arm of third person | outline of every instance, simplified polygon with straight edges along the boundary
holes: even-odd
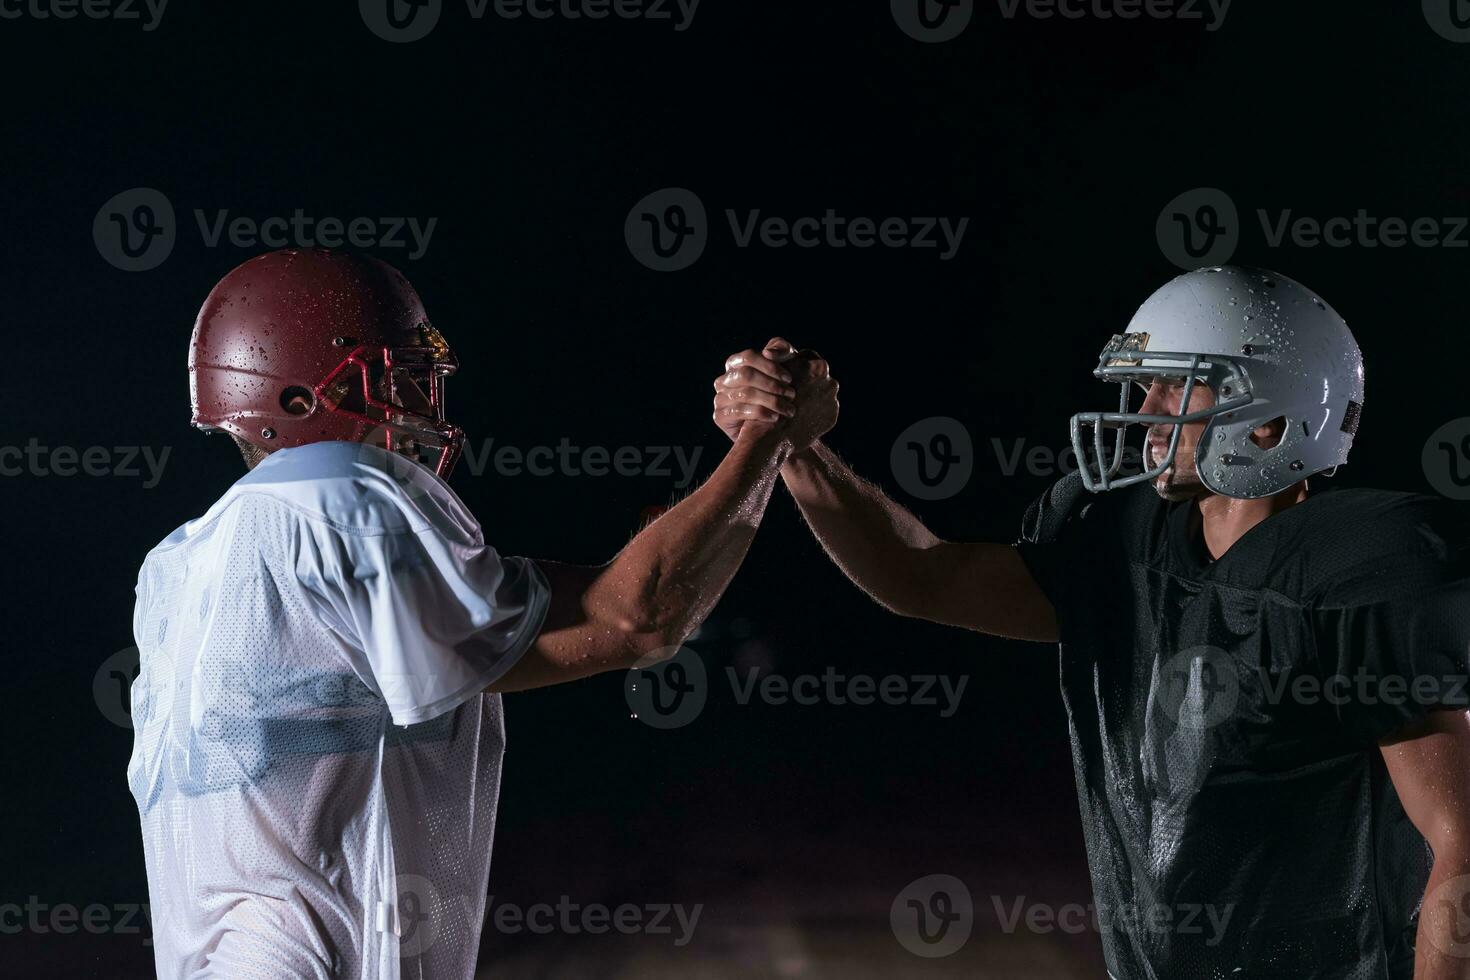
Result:
[[[1005,544],[948,542],[933,534],[914,514],[887,496],[879,487],[861,478],[824,444],[816,442],[808,448],[791,453],[780,473],[816,537],[831,558],[853,583],[894,613],[1010,638],[1054,643],[1058,637],[1055,610],[1013,547]],[[728,434],[735,434],[756,405],[778,405],[773,392],[795,353],[788,342],[776,337],[761,351],[749,350],[733,356],[726,365],[736,364],[716,381],[716,420]]]

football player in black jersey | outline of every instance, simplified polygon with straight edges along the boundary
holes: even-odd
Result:
[[[1076,781],[1108,971],[1115,980],[1277,978],[1284,980],[1445,980],[1470,976],[1470,727],[1465,690],[1470,633],[1470,567],[1462,508],[1436,498],[1359,489],[1324,491],[1308,479],[1345,463],[1363,404],[1362,356],[1345,323],[1320,297],[1285,276],[1254,269],[1218,266],[1183,275],[1157,291],[1101,353],[1095,376],[1120,385],[1119,410],[1074,415],[1071,436],[1080,466],[1032,505],[1015,544],[945,542],[819,442],[785,462],[781,474],[816,537],[851,581],[892,612],[1009,638],[1060,644],[1062,691],[1070,726]],[[715,385],[714,419],[732,438],[745,421],[791,414],[775,378],[794,350],[781,339],[731,357]],[[1147,428],[1143,472],[1122,476],[1125,431],[1135,425]]]

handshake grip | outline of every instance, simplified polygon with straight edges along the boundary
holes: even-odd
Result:
[[[774,338],[761,349],[750,348],[727,357],[724,371],[714,382],[713,420],[733,441],[746,424],[776,427],[790,442],[794,451],[803,451],[833,428],[839,415],[838,383],[831,375],[829,364],[815,351],[798,349],[781,337]]]

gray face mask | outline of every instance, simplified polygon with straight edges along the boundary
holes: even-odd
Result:
[[[1070,426],[1072,443],[1085,488],[1094,493],[1154,480],[1174,465],[1183,425],[1211,419],[1250,405],[1253,400],[1245,367],[1235,359],[1198,353],[1150,352],[1148,358],[1153,366],[1144,367],[1141,356],[1150,338],[1146,333],[1116,334],[1101,353],[1094,376],[1120,385],[1119,408],[1114,412],[1090,412],[1073,415]],[[1172,415],[1129,411],[1131,390],[1135,384],[1146,384],[1156,379],[1176,382],[1182,385],[1181,407],[1189,406],[1196,387],[1202,385],[1215,393],[1216,403],[1208,408]],[[1151,468],[1121,478],[1117,476],[1124,460],[1128,427],[1135,424],[1150,428],[1169,424],[1171,432],[1166,453]],[[1091,454],[1084,444],[1084,428],[1091,428]],[[1108,429],[1115,430],[1110,444],[1104,433]],[[1172,370],[1162,364],[1180,365]]]

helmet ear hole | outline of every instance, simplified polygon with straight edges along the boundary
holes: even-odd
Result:
[[[1271,449],[1279,445],[1286,431],[1287,421],[1286,416],[1279,416],[1253,429],[1250,437],[1251,441],[1261,449]]]
[[[286,413],[293,416],[304,416],[310,413],[315,406],[315,400],[311,390],[301,386],[291,386],[283,390],[280,397],[280,405]]]

